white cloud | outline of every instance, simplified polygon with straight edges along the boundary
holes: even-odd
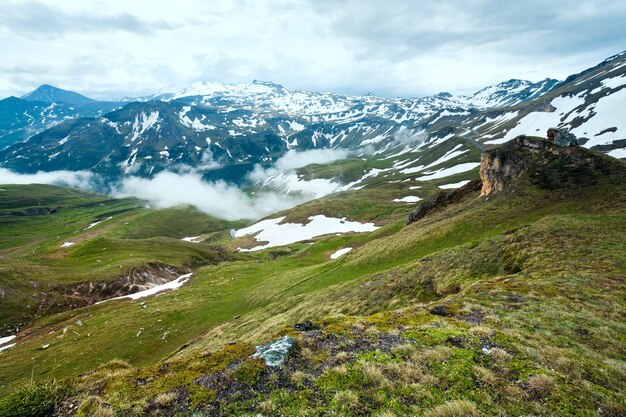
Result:
[[[288,171],[297,169],[312,164],[327,164],[345,158],[349,155],[349,150],[336,148],[334,149],[315,149],[302,151],[290,150],[277,160],[275,166],[279,171]]]
[[[196,170],[201,171],[206,171],[216,169],[222,166],[217,160],[215,160],[210,148],[207,147],[202,154],[200,163],[195,168]]]
[[[537,0],[516,3],[487,0],[478,2],[425,0],[418,2],[407,0],[387,2],[361,0],[327,1],[284,0],[264,1],[249,0],[181,1],[63,0],[18,1],[7,0],[0,9],[0,39],[3,61],[12,65],[0,65],[0,96],[23,94],[44,82],[99,97],[140,95],[170,84],[178,85],[200,80],[247,82],[255,78],[279,82],[289,88],[393,96],[425,95],[440,91],[465,92],[515,77],[536,80],[548,77],[561,78],[584,69],[623,49],[626,38],[626,4],[620,0],[590,1],[559,0],[547,3]]]
[[[299,168],[312,164],[326,164],[346,158],[350,153],[347,149],[317,149],[302,151],[290,150],[277,160],[273,167],[263,168],[257,164],[254,170],[247,176],[251,181],[256,182],[262,181],[278,174],[286,174],[291,173]]]
[[[47,184],[71,187],[85,189],[92,189],[98,185],[98,177],[89,171],[68,171],[38,172],[34,174],[18,174],[4,168],[0,168],[0,184]]]
[[[132,177],[125,179],[114,187],[113,196],[118,197],[124,197],[133,196],[150,201],[155,207],[162,208],[183,205],[193,205],[202,211],[213,216],[229,220],[244,219],[256,219],[272,213],[292,207],[307,200],[305,196],[296,197],[283,195],[276,193],[261,193],[251,196],[245,193],[240,189],[222,181],[212,182],[204,182],[199,174],[178,174],[170,172],[161,172],[151,179]]]
[[[34,174],[19,174],[0,167],[0,184],[49,184],[99,192],[110,188],[109,194],[116,198],[127,197],[135,197],[149,201],[154,207],[163,208],[181,205],[193,205],[205,213],[228,220],[245,219],[257,219],[276,212],[287,209],[335,191],[340,184],[332,184],[327,180],[300,181],[294,176],[285,177],[286,183],[277,191],[256,192],[252,195],[243,191],[239,188],[223,181],[209,182],[204,181],[199,173],[182,171],[178,173],[166,171],[158,174],[152,179],[137,177],[127,177],[116,183],[107,185],[104,180],[96,174],[86,171],[64,171],[38,172]],[[303,162],[297,162],[288,158],[287,165],[296,166]]]

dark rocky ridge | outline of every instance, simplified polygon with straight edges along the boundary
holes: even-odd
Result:
[[[576,137],[561,129],[550,129],[548,133],[549,139],[521,135],[498,148],[486,152],[481,156],[480,179],[475,180],[454,191],[442,191],[419,204],[407,218],[405,226],[415,222],[435,212],[440,211],[451,205],[455,204],[480,191],[480,197],[490,196],[510,190],[513,183],[526,179],[530,185],[543,189],[553,190],[591,186],[598,183],[601,178],[609,178],[615,174],[623,174],[625,170],[625,166],[616,159],[595,151],[576,146]],[[622,176],[616,175],[614,180],[618,182]]]
[[[480,190],[482,183],[477,179],[454,191],[442,191],[427,199],[417,206],[415,210],[411,213],[409,215],[405,223],[406,226],[419,220],[434,212],[442,210],[448,206],[459,202],[469,195],[475,195]]]
[[[517,137],[499,148],[489,151],[481,156],[480,177],[483,185],[480,196],[486,196],[502,192],[512,183],[522,178],[526,178],[534,185],[543,189],[560,189],[590,186],[598,182],[600,176],[605,176],[625,170],[623,166],[614,158],[577,146],[569,146],[563,147],[543,138],[526,136],[522,135]]]

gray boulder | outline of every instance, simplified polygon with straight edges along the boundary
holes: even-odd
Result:
[[[266,365],[270,367],[279,367],[283,365],[290,352],[295,348],[295,340],[289,336],[285,336],[277,340],[264,345],[256,346],[256,352],[251,356],[254,358],[260,358],[264,360]]]
[[[565,129],[557,128],[549,128],[547,132],[548,141],[553,142],[556,146],[563,147],[567,147],[578,146],[579,144],[576,136],[571,133]]]

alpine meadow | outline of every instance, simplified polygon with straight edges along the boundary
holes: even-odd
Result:
[[[619,1],[498,2],[337,0],[98,1],[9,0],[0,10],[0,220],[0,417],[179,417],[246,416],[488,417],[555,416],[618,417],[626,415],[626,34],[626,5]]]

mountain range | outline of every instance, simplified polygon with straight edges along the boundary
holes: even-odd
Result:
[[[501,143],[523,132],[543,133],[549,126],[567,127],[580,138],[586,147],[599,149],[619,157],[626,155],[626,127],[615,119],[626,100],[626,55],[621,53],[563,81],[548,79],[535,83],[519,80],[511,80],[485,88],[471,95],[458,97],[445,92],[430,97],[385,99],[371,95],[357,96],[289,90],[279,84],[257,81],[247,84],[229,84],[210,82],[194,83],[179,91],[162,91],[150,96],[116,102],[98,102],[77,94],[45,85],[19,99],[12,97],[0,101],[0,143],[8,146],[0,152],[0,166],[22,173],[59,170],[90,170],[113,180],[129,175],[151,177],[165,170],[201,172],[205,179],[223,179],[240,184],[257,164],[268,166],[291,149],[300,150],[331,148],[349,149],[364,154],[388,155],[401,151],[407,152],[423,142],[434,144],[456,136],[477,141],[487,146]]]

